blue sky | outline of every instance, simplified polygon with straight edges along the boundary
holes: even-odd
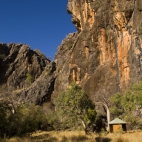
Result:
[[[0,42],[7,43],[19,43],[28,44],[31,48],[32,49],[38,49],[48,57],[54,58],[54,55],[57,50],[57,48],[68,33],[75,32],[76,30],[74,25],[72,24],[71,19],[71,15],[68,14],[66,9],[68,0],[0,0],[0,6],[1,4],[0,11]]]

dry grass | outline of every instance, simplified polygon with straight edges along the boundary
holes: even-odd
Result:
[[[97,134],[91,133],[87,135],[82,131],[62,131],[64,132],[58,131],[55,131],[51,132],[39,132],[33,133],[30,137],[26,137],[20,138],[16,137],[9,139],[0,139],[0,142],[142,142],[142,131],[136,132],[134,132],[122,134],[116,133],[118,134],[112,133],[114,134],[103,134],[99,135]]]

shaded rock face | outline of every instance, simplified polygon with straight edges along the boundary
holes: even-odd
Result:
[[[141,47],[142,43],[142,0],[69,0],[67,8],[68,13],[72,15],[72,23],[77,27],[78,32],[65,39],[66,43],[62,43],[60,47],[59,45],[58,51],[55,57],[55,61],[57,64],[58,72],[58,76],[55,85],[55,90],[61,91],[65,89],[70,83],[74,81],[82,86],[86,92],[93,100],[98,101],[104,96],[108,98],[114,94],[119,91],[123,91],[128,88],[133,84],[139,82],[142,78],[142,51]],[[71,42],[73,46],[67,51],[66,45]],[[62,81],[58,80],[63,74]],[[63,84],[65,85],[61,85],[61,81]],[[61,65],[61,68],[58,67]]]
[[[55,88],[53,93],[52,95],[52,99],[54,103],[54,99],[57,97],[58,93],[59,93],[65,89],[66,89],[69,83],[70,73],[71,75],[70,70],[70,59],[73,49],[75,46],[78,38],[77,37],[78,34],[76,33],[72,33],[70,34],[63,40],[61,44],[58,48],[58,50],[55,56],[54,62],[55,60],[56,64],[56,75],[57,77],[55,82],[54,87]]]
[[[6,97],[16,103],[27,102],[31,102],[37,104],[43,104],[43,102],[46,102],[51,100],[51,96],[52,92],[54,89],[54,84],[55,78],[54,71],[56,70],[56,66],[54,62],[52,62],[37,50],[33,51],[32,49],[31,51],[29,46],[24,44],[15,44],[11,43],[13,44],[0,44],[0,94],[1,98]]]

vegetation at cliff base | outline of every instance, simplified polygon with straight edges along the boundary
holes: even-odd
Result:
[[[61,123],[67,128],[72,128],[79,129],[84,128],[86,132],[86,128],[88,124],[95,122],[96,113],[95,108],[95,107],[94,103],[93,103],[82,89],[81,87],[75,84],[70,85],[65,91],[59,94],[56,100],[56,110],[58,113],[60,120]]]
[[[32,133],[39,130],[51,131],[50,130],[58,131],[57,130],[63,131],[70,130],[76,131],[74,130],[84,130],[86,134],[88,131],[88,127],[93,124],[97,124],[97,114],[95,110],[95,104],[93,103],[82,89],[81,87],[76,84],[71,84],[66,90],[60,93],[57,97],[55,101],[55,111],[48,112],[44,112],[41,106],[33,105],[35,104],[22,104],[15,106],[11,102],[0,100],[0,137],[22,136],[23,134]],[[142,107],[142,83],[140,83],[135,85],[130,89],[122,93],[118,93],[111,97],[111,105],[110,109],[112,117],[119,117],[127,122],[128,129],[142,129],[142,111],[141,113]]]
[[[119,118],[126,120],[124,121],[128,122],[129,127],[131,127],[131,129],[142,129],[142,82],[138,83],[140,84],[135,84],[131,89],[127,90],[123,93],[118,93],[111,97],[112,107],[110,109],[111,113],[115,119],[116,116],[117,117],[121,117]]]
[[[56,111],[50,112],[44,112],[41,106],[39,106],[32,104],[22,104],[15,106],[12,102],[4,101],[0,100],[0,137],[8,136],[21,135],[39,130],[47,130],[45,131],[61,129],[59,130],[74,129],[84,129],[86,131],[87,126],[92,123],[95,122],[96,113],[95,109],[95,105],[93,103],[81,88],[81,87],[75,84],[72,84],[68,89],[63,92],[59,94],[56,100]]]
[[[0,137],[8,136],[20,135],[25,134],[31,132],[33,132],[40,129],[41,130],[48,130],[48,122],[45,115],[42,110],[40,106],[36,106],[33,104],[23,104],[19,105],[15,110],[13,107],[9,102],[5,102],[1,101],[0,104]]]

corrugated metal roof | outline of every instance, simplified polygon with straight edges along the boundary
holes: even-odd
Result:
[[[118,118],[115,118],[115,119],[108,123],[111,124],[124,124],[128,123]]]

